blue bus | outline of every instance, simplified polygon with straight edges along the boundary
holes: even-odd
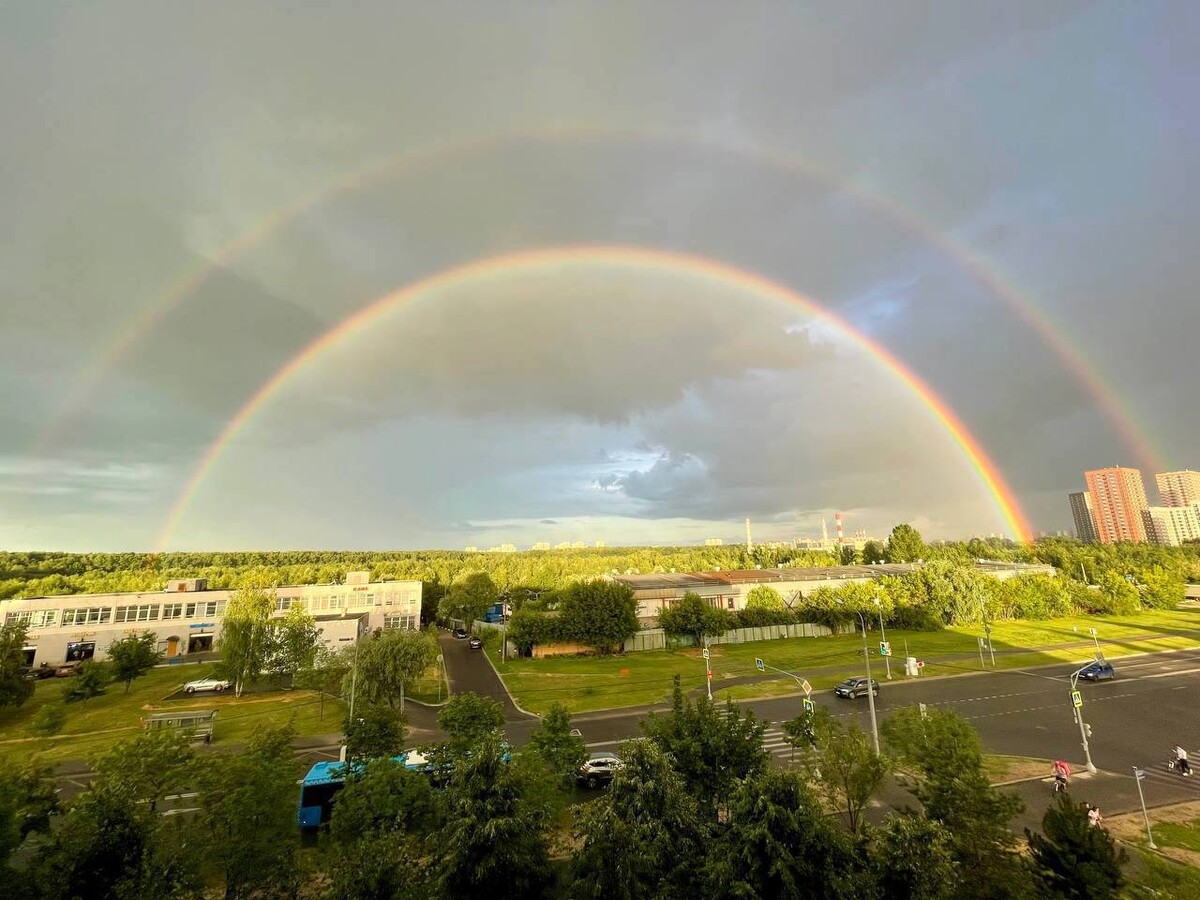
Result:
[[[335,796],[345,787],[345,772],[348,764],[340,761],[316,762],[300,783],[300,796],[298,814],[298,823],[301,828],[315,828],[330,821]],[[392,758],[396,762],[401,764],[410,771],[425,773],[435,785],[444,785],[447,779],[446,774],[439,775],[433,763],[420,750],[414,749]],[[511,758],[509,742],[501,741],[502,761],[508,763]]]
[[[298,815],[298,823],[301,828],[315,828],[330,820],[334,798],[345,787],[345,773],[348,764],[340,761],[323,761],[314,764],[300,783],[300,795]],[[425,756],[415,749],[393,758],[397,762],[402,764],[410,771],[422,771],[432,774],[433,768]]]

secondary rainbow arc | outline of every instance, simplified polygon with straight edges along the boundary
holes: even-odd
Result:
[[[170,511],[155,544],[155,552],[162,552],[170,543],[192,501],[218,461],[258,412],[298,373],[339,342],[355,334],[389,311],[424,295],[474,282],[564,265],[615,266],[685,274],[741,289],[758,296],[788,302],[818,317],[860,346],[918,397],[961,450],[1016,539],[1031,540],[1030,526],[1017,498],[986,451],[947,403],[927,384],[885,348],[812,299],[778,282],[720,261],[673,251],[621,245],[581,245],[535,249],[483,258],[422,278],[378,299],[339,322],[293,356],[242,405],[202,456]]]
[[[988,293],[1002,300],[1050,348],[1068,372],[1088,393],[1139,464],[1153,472],[1168,468],[1116,391],[1059,326],[1022,291],[979,254],[893,200],[798,156],[751,144],[661,128],[626,129],[569,122],[536,129],[446,141],[412,150],[334,180],[276,211],[218,251],[210,261],[190,273],[161,299],[144,307],[78,373],[67,392],[33,442],[34,453],[53,439],[59,428],[103,380],[176,306],[199,291],[223,266],[275,234],[300,215],[332,197],[393,180],[425,166],[443,164],[461,155],[489,151],[514,143],[598,139],[673,142],[707,147],[795,174],[835,188],[936,248]]]

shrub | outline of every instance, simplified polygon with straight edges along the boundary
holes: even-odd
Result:
[[[62,728],[65,723],[67,714],[64,703],[47,703],[38,709],[30,721],[27,729],[34,734],[46,736],[57,734]]]

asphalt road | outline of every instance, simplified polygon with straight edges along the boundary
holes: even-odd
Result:
[[[1072,780],[1072,794],[1097,804],[1108,814],[1135,810],[1140,806],[1132,773],[1134,765],[1146,771],[1143,787],[1148,807],[1200,798],[1200,774],[1187,780],[1165,769],[1170,749],[1180,743],[1200,765],[1200,725],[1194,712],[1200,704],[1200,650],[1196,649],[1113,660],[1118,675],[1112,682],[1081,683],[1084,720],[1092,726],[1091,752],[1098,774],[1084,774],[1084,758],[1070,696],[1070,665],[969,674],[952,678],[882,680],[876,707],[881,725],[892,710],[921,703],[957,712],[977,729],[987,750],[994,753],[1068,760],[1077,774]],[[591,749],[612,749],[622,740],[641,735],[640,724],[646,709],[615,713],[581,714],[574,720]],[[844,720],[853,720],[869,732],[870,724],[867,699],[842,700],[827,692],[815,692],[812,699]],[[760,717],[777,723],[797,716],[802,709],[798,696],[741,703]],[[1025,799],[1032,815],[1040,816],[1049,796],[1049,782],[1034,781],[1012,787]],[[790,754],[777,725],[768,729],[764,744],[782,764]],[[512,722],[506,727],[515,744],[521,743],[529,731],[528,723]]]

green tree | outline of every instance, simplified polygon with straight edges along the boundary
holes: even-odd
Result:
[[[982,748],[977,734],[963,719],[948,711],[929,709],[924,716],[913,707],[894,711],[882,728],[890,750],[917,776],[910,789],[920,802],[927,817],[941,823],[952,836],[955,861],[963,871],[971,871],[977,876],[960,884],[960,897],[1022,897],[1028,894],[1030,879],[1013,849],[1014,841],[1008,823],[1023,808],[1018,796],[993,790],[983,769]]]
[[[33,766],[22,768],[9,761],[0,761],[0,874],[13,874],[7,870],[9,859],[30,834],[48,832],[51,816],[57,811],[58,803],[54,784],[50,779],[50,771]]]
[[[1148,607],[1159,609],[1175,609],[1184,599],[1184,581],[1181,575],[1176,572],[1157,567],[1142,573],[1142,604]]]
[[[79,700],[85,702],[92,697],[103,694],[108,684],[112,682],[112,669],[108,663],[89,659],[82,662],[71,677],[71,685],[66,695],[66,699],[71,701]]]
[[[27,637],[27,623],[9,621],[0,627],[0,708],[21,706],[34,693],[34,683],[24,677],[24,649]]]
[[[325,697],[340,697],[346,677],[352,672],[352,650],[337,653],[321,645],[317,650],[310,668],[298,670],[294,678],[294,686],[299,688],[316,692],[319,699],[319,717],[323,720]]]
[[[441,614],[450,619],[462,620],[469,629],[475,621],[482,619],[487,609],[499,602],[499,590],[490,575],[480,572],[474,572],[452,585],[440,605]]]
[[[350,843],[333,846],[326,858],[325,872],[329,879],[328,897],[332,900],[426,900],[437,896],[437,888],[425,848],[416,838],[401,831],[385,831],[366,835]]]
[[[321,642],[321,630],[317,627],[315,619],[302,605],[292,605],[275,625],[275,633],[273,642],[274,656],[270,663],[281,677],[289,676],[294,680],[298,672],[313,669],[319,649],[323,649]]]
[[[767,768],[768,756],[762,744],[767,723],[756,720],[752,712],[744,713],[730,701],[721,709],[704,697],[693,701],[682,693],[679,677],[675,676],[672,711],[666,714],[652,713],[641,725],[647,737],[671,757],[673,766],[694,796],[714,815],[713,805],[727,798],[738,781],[760,774]]]
[[[335,801],[330,822],[329,838],[334,844],[349,845],[364,836],[398,832],[425,837],[437,830],[443,822],[444,814],[441,794],[433,790],[427,777],[422,773],[410,771],[390,757],[380,757],[369,760],[359,776],[349,780]]]
[[[929,558],[929,552],[919,532],[909,524],[905,523],[894,527],[888,539],[887,554],[887,561],[891,563],[910,563]]]
[[[156,632],[147,632],[139,635],[134,634],[110,644],[107,653],[115,680],[125,683],[125,693],[128,693],[133,680],[143,675],[160,662],[164,654],[158,647]]]
[[[702,814],[693,793],[672,766],[666,752],[650,740],[642,740],[623,743],[619,752],[624,764],[602,797],[584,806],[577,815],[575,834],[579,847],[572,860],[573,880],[572,896],[616,900],[704,896],[700,867],[709,845],[709,813]]]
[[[728,615],[724,610],[715,609],[696,593],[687,591],[683,597],[661,611],[658,618],[659,624],[671,636],[690,635],[695,639],[697,645],[702,644],[704,637],[714,637],[723,634],[729,629],[730,623]]]
[[[862,560],[864,564],[871,565],[883,563],[887,561],[887,554],[884,546],[880,541],[872,539],[865,542],[862,549]]]
[[[436,660],[437,646],[434,638],[429,633],[404,629],[383,629],[371,637],[360,641],[358,652],[357,690],[373,704],[385,704],[403,710],[406,687],[421,676]]]
[[[228,602],[222,622],[221,638],[217,648],[221,655],[220,668],[234,683],[236,697],[240,697],[246,684],[258,679],[275,652],[275,633],[270,621],[276,602],[267,591],[255,588],[244,588],[236,593]]]
[[[961,872],[955,861],[952,837],[943,825],[920,814],[904,813],[890,815],[884,825],[870,832],[869,856],[882,896],[893,900],[952,900],[957,897]]]
[[[818,752],[805,759],[809,774],[823,796],[831,806],[845,813],[850,830],[858,834],[864,824],[863,813],[881,784],[886,773],[886,766],[882,758],[875,753],[870,739],[854,722],[844,727],[823,709],[815,716],[813,724]]]
[[[718,840],[707,851],[706,875],[708,883],[703,896],[715,898],[792,897],[857,898],[870,895],[867,873],[859,871],[851,843],[843,831],[830,822],[800,773],[771,770],[741,782],[729,801],[728,826],[720,831]]]
[[[777,591],[767,585],[757,585],[748,592],[745,605],[745,609],[759,609],[777,611],[786,611],[786,606],[782,598]]]
[[[399,754],[403,748],[406,730],[404,716],[388,707],[376,707],[364,705],[357,708],[352,719],[348,714],[343,727],[348,761],[354,764],[362,764],[369,760],[390,758]]]
[[[438,723],[449,736],[449,744],[454,755],[460,755],[482,743],[490,736],[498,732],[504,723],[503,707],[496,701],[472,693],[454,694],[438,714]]]
[[[240,900],[254,896],[272,896],[293,890],[300,875],[297,857],[298,835],[295,823],[296,783],[299,773],[291,742],[294,733],[290,728],[260,730],[251,739],[247,750],[236,755],[209,758],[198,772],[199,810],[195,824],[206,839],[206,861],[223,879],[226,900]]]
[[[1104,601],[1103,609],[1099,611],[1120,615],[1126,615],[1137,611],[1140,603],[1140,594],[1136,586],[1115,571],[1109,570],[1104,572],[1099,578],[1100,594]]]
[[[625,641],[639,630],[636,601],[631,588],[623,583],[598,580],[573,583],[563,591],[558,600],[558,610],[564,631],[569,637],[602,653],[608,653],[621,647]]]
[[[102,900],[134,900],[145,897],[166,898],[199,896],[199,860],[196,853],[181,838],[179,828],[152,811],[119,785],[105,780],[91,785],[72,805],[32,863],[39,900],[77,900],[83,898]]]
[[[1036,877],[1042,897],[1072,900],[1107,900],[1118,897],[1123,884],[1122,867],[1126,861],[1125,851],[1118,848],[1108,830],[1089,823],[1086,804],[1075,804],[1066,793],[1057,794],[1043,817],[1041,835],[1025,829]]]
[[[156,812],[158,803],[168,794],[189,786],[193,756],[189,734],[177,730],[157,729],[142,732],[131,740],[119,742],[92,760],[92,768],[98,778],[116,787],[136,801],[147,803],[151,812]]]
[[[525,801],[516,775],[510,770],[498,734],[492,733],[476,746],[476,752],[458,761],[446,792],[447,820],[435,842],[440,851],[441,890],[446,897],[486,896],[500,898],[536,898],[544,896],[552,880],[546,832],[549,822],[546,810]]]
[[[572,733],[570,712],[565,704],[554,703],[530,736],[530,746],[545,762],[549,770],[560,779],[560,784],[568,790],[573,784],[575,773],[587,758],[586,746],[581,736]]]
[[[791,757],[794,761],[796,750],[806,751],[815,749],[817,745],[816,722],[816,712],[814,707],[814,712],[803,712],[798,716],[781,724],[785,739],[792,749]]]

